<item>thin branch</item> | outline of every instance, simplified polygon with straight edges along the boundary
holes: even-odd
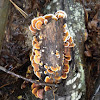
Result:
[[[46,86],[58,87],[58,85],[54,84],[47,83],[43,82],[39,82],[31,79],[28,79],[20,75],[14,73],[10,71],[9,71],[3,67],[1,66],[0,65],[0,70],[1,70],[7,73],[17,77],[29,82],[34,83],[39,85]]]
[[[5,84],[1,86],[0,85],[0,89],[4,87],[12,84],[13,83],[15,82],[10,83],[12,82]]]
[[[20,8],[11,0],[9,0],[15,7],[25,18],[28,17],[28,14],[25,12]]]

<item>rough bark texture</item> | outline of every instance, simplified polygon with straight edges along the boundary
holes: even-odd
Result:
[[[0,0],[0,49],[1,51],[2,43],[2,42],[4,38],[4,33],[7,19],[8,13],[9,4],[9,0]]]
[[[63,19],[62,19],[58,21],[53,20],[46,25],[43,30],[42,30],[39,32],[43,31],[42,32],[44,38],[43,41],[41,45],[41,50],[44,50],[44,52],[42,52],[41,57],[41,62],[42,60],[44,64],[48,64],[48,66],[51,66],[56,67],[58,63],[59,66],[64,66],[62,65],[63,55],[64,48],[63,45],[63,26],[62,28],[63,24]],[[56,52],[56,50],[58,50],[60,55],[60,58],[58,58],[55,56]],[[61,76],[61,71],[57,71],[59,72],[59,75],[57,76]],[[53,52],[55,54],[50,54]]]
[[[64,10],[67,14],[68,15],[67,20],[68,27],[71,35],[73,37],[76,44],[76,46],[73,50],[72,57],[73,55],[73,58],[70,65],[70,70],[68,78],[67,77],[66,81],[62,82],[62,84],[60,85],[57,93],[55,93],[55,99],[58,100],[79,100],[79,99],[83,100],[85,99],[84,95],[85,97],[85,91],[86,87],[85,86],[85,82],[83,66],[85,66],[84,64],[83,49],[84,51],[83,46],[84,42],[83,41],[83,34],[85,30],[84,17],[84,12],[82,6],[78,3],[74,3],[74,1],[72,0],[53,0],[47,7],[44,12],[47,13],[53,13],[58,10]],[[53,100],[54,97],[53,92],[54,91],[49,91],[45,93],[45,100]]]
[[[42,56],[41,60],[45,62],[43,63],[48,63],[49,65],[47,66],[56,66],[57,62],[59,66],[62,66],[61,62],[63,57],[62,58],[63,53],[63,29],[62,25],[63,27],[63,22],[59,21],[57,24],[55,20],[54,20],[47,25],[42,33],[44,36],[44,40],[41,45],[43,47],[45,47],[40,49],[44,49],[45,51],[42,55]],[[56,53],[56,50],[60,51],[61,57],[61,59],[58,60],[56,56],[52,54],[51,56],[51,52]],[[46,46],[48,48],[45,48]]]

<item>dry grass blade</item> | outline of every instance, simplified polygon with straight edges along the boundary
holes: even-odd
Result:
[[[25,18],[28,17],[28,14],[26,13],[20,8],[11,0],[9,0],[15,7]]]

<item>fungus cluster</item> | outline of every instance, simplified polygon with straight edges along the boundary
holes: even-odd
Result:
[[[44,90],[45,89],[41,88],[42,87],[34,83],[31,85],[32,91],[32,92],[35,96],[36,97],[42,99],[43,99],[43,94]]]
[[[70,55],[71,49],[69,49],[75,46],[75,45],[72,38],[69,33],[67,26],[66,22],[62,27],[63,29],[63,41],[62,39],[63,45],[63,50],[64,48],[63,55],[63,61],[62,59],[63,66],[61,66],[57,64],[56,65],[56,66],[49,65],[46,63],[45,63],[41,60],[42,52],[44,52],[46,51],[41,49],[41,44],[44,38],[43,39],[43,35],[40,31],[42,30],[43,26],[47,25],[49,22],[49,20],[53,20],[58,21],[60,19],[65,19],[67,18],[67,14],[64,11],[60,10],[58,11],[54,14],[47,14],[43,16],[37,17],[33,19],[32,19],[30,27],[29,25],[29,30],[33,33],[34,37],[33,35],[32,46],[33,46],[32,50],[32,53],[30,57],[31,64],[34,70],[34,73],[38,78],[47,83],[59,83],[61,79],[66,79],[67,77],[68,72],[69,74],[69,62],[71,59],[71,53]],[[32,93],[38,98],[42,99],[43,97],[43,92],[46,91],[50,90],[52,88],[48,86],[43,87],[45,88],[44,89],[37,85],[33,83],[32,86]],[[60,59],[61,55],[60,57],[60,51],[58,50],[56,50],[54,54],[54,52],[51,52],[51,55],[56,55],[54,56],[58,59]],[[58,75],[58,72],[61,71],[61,76]],[[44,73],[45,78],[44,79],[41,77]]]

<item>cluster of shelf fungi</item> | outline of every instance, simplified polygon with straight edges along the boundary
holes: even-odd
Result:
[[[45,14],[47,15],[37,17],[31,20],[31,25],[29,26],[29,30],[31,31],[33,35],[32,46],[32,52],[30,56],[31,65],[32,65],[34,73],[39,79],[39,81],[43,81],[47,83],[56,83],[54,84],[60,83],[62,79],[66,79],[69,72],[70,67],[69,65],[69,61],[71,61],[71,47],[72,49],[75,45],[71,36],[68,30],[68,28],[66,22],[67,15],[64,11],[60,10],[53,14]],[[38,98],[43,99],[43,95],[44,91],[47,91],[53,88],[49,86],[41,86],[34,83],[32,85],[32,93]]]

